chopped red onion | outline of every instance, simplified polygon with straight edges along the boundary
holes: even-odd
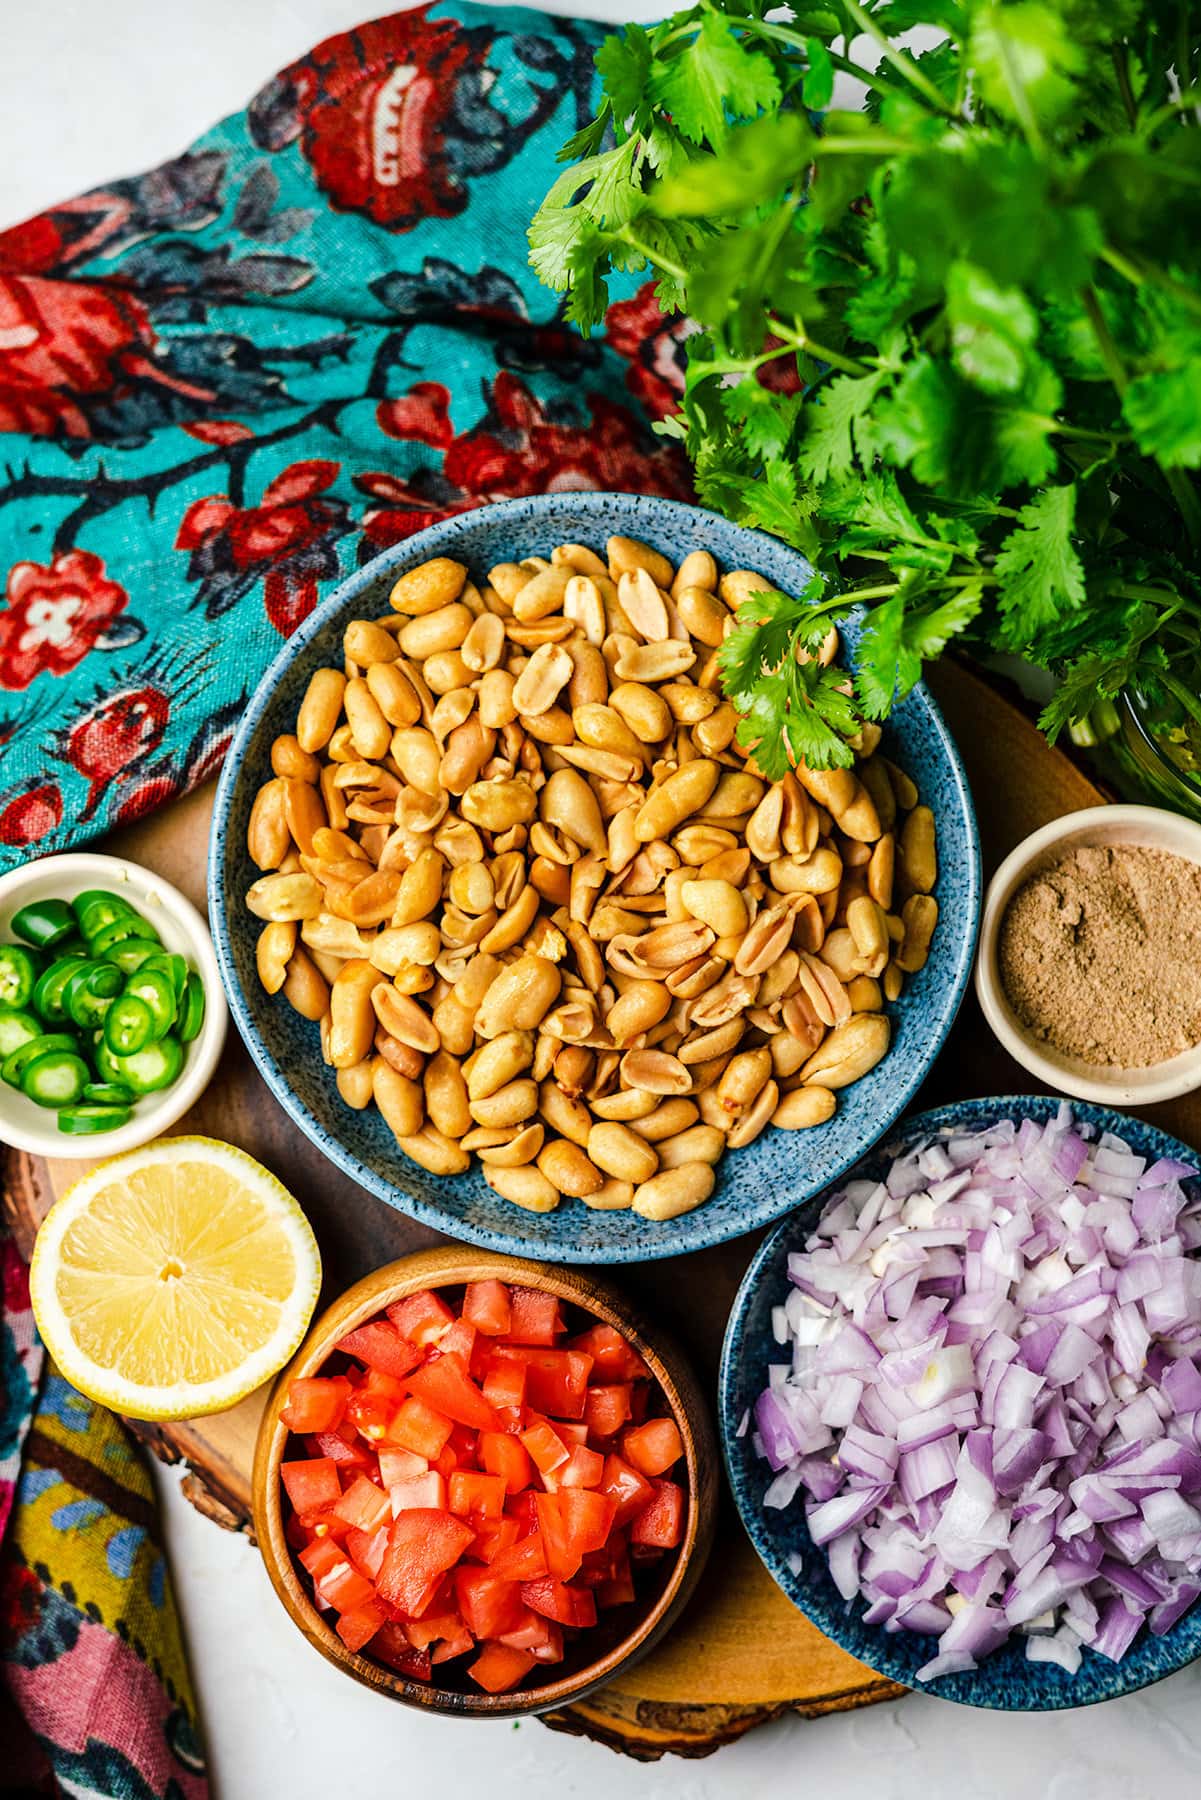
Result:
[[[1020,1631],[1029,1658],[1077,1672],[1083,1648],[1120,1661],[1144,1625],[1161,1636],[1201,1597],[1201,1258],[1201,1200],[1193,1167],[1171,1159],[1148,1164],[1118,1137],[1075,1124],[1066,1103],[1050,1122],[1003,1120],[979,1133],[924,1142],[893,1161],[882,1182],[852,1181],[834,1197],[803,1251],[789,1256],[790,1294],[772,1315],[776,1338],[793,1360],[775,1367],[754,1409],[755,1446],[775,1471],[765,1505],[804,1504],[812,1542],[825,1548],[839,1593],[866,1601],[865,1621],[938,1638],[937,1652],[917,1674],[922,1681],[969,1669]]]

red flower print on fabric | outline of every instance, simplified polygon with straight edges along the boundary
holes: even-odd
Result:
[[[15,793],[0,794],[0,845],[19,847],[39,842],[59,827],[63,817],[63,803],[60,789],[55,781],[37,781]]]
[[[665,316],[661,311],[652,284],[647,283],[630,300],[613,303],[606,312],[606,329],[611,347],[631,363],[626,378],[627,387],[657,420],[677,410],[683,393],[686,356],[685,341],[695,327],[681,315]]]
[[[88,438],[92,433],[80,399],[108,392],[130,377],[155,373],[148,359],[156,343],[146,310],[132,295],[94,284],[0,275],[0,431]]]
[[[337,477],[341,466],[335,461],[312,459],[291,464],[268,484],[257,507],[238,507],[225,495],[208,496],[191,504],[184,515],[176,539],[176,548],[191,551],[190,577],[200,583],[199,597],[210,619],[222,615],[262,578],[267,616],[281,635],[289,635],[316,605],[319,581],[339,574],[336,541],[349,527],[347,505],[324,492]]]
[[[0,688],[25,690],[42,672],[61,677],[73,669],[102,637],[109,625],[129,604],[126,590],[108,577],[100,556],[74,548],[55,554],[49,566],[20,561],[12,566],[7,577],[5,609],[0,610]]]

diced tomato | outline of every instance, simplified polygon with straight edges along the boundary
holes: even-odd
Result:
[[[510,1331],[512,1311],[508,1286],[499,1280],[484,1280],[466,1284],[464,1296],[462,1317],[467,1320],[482,1334],[489,1337],[503,1337]]]
[[[420,1620],[405,1623],[404,1630],[411,1645],[417,1649],[429,1649],[439,1640],[452,1639],[460,1635],[464,1628],[462,1619],[456,1609],[447,1612],[429,1613]]]
[[[524,1404],[526,1385],[526,1366],[520,1363],[500,1363],[493,1361],[483,1375],[482,1390],[486,1401],[497,1411],[520,1408]]]
[[[477,1516],[483,1519],[498,1520],[502,1517],[506,1490],[502,1476],[459,1468],[450,1477],[448,1485],[449,1510],[460,1517]]]
[[[356,1611],[375,1601],[375,1590],[371,1581],[349,1561],[345,1555],[340,1555],[337,1563],[314,1583],[320,1598],[340,1613]]]
[[[644,1476],[653,1477],[666,1473],[683,1455],[683,1445],[678,1427],[672,1418],[653,1418],[624,1432],[621,1442],[622,1453],[626,1460]]]
[[[367,1647],[373,1656],[410,1678],[428,1682],[431,1674],[430,1656],[427,1650],[416,1650],[409,1642],[402,1627],[398,1623],[388,1622],[383,1625]]]
[[[520,1590],[523,1602],[534,1611],[561,1624],[579,1628],[589,1627],[596,1623],[596,1605],[591,1591],[572,1587],[548,1577],[543,1579],[523,1583]]]
[[[583,1489],[569,1489],[556,1494],[538,1494],[536,1503],[539,1526],[542,1535],[549,1574],[566,1581],[576,1574],[585,1553],[602,1549],[614,1518],[615,1504],[608,1496]]]
[[[437,1347],[439,1354],[444,1355],[453,1353],[461,1357],[465,1365],[470,1366],[477,1342],[477,1330],[467,1319],[459,1318],[447,1330],[439,1340]]]
[[[520,1434],[520,1441],[539,1470],[544,1473],[552,1472],[568,1461],[570,1453],[566,1445],[546,1421],[542,1421]]]
[[[310,1517],[332,1508],[341,1497],[341,1488],[336,1465],[332,1459],[322,1457],[280,1463],[280,1475],[291,1505],[298,1514]]]
[[[562,1629],[557,1623],[547,1620],[548,1633],[545,1643],[531,1647],[531,1653],[539,1664],[554,1664],[563,1660],[564,1648]]]
[[[328,1537],[315,1539],[300,1552],[298,1559],[316,1584],[335,1567],[343,1558],[343,1554],[335,1540]]]
[[[362,1324],[338,1342],[337,1348],[344,1353],[358,1359],[361,1363],[397,1378],[403,1377],[422,1360],[422,1349],[404,1337],[393,1322],[386,1318]]]
[[[631,1344],[613,1327],[598,1323],[570,1340],[568,1347],[592,1356],[597,1376],[613,1382],[626,1382],[650,1379],[650,1370]]]
[[[583,1417],[591,1435],[603,1438],[612,1438],[630,1418],[631,1385],[627,1383],[590,1386],[585,1397]]]
[[[297,1434],[313,1434],[334,1431],[343,1419],[351,1392],[350,1383],[343,1377],[323,1378],[295,1378],[289,1386],[287,1402],[281,1413],[281,1421]]]
[[[483,1520],[477,1515],[472,1517],[471,1522],[476,1530],[476,1539],[470,1553],[472,1557],[489,1565],[505,1551],[517,1543],[522,1534],[521,1528],[516,1520],[504,1516],[495,1522]]]
[[[546,1553],[540,1531],[534,1530],[492,1559],[491,1570],[499,1578],[521,1581],[538,1579],[548,1573]]]
[[[507,1692],[517,1686],[533,1666],[535,1659],[531,1653],[496,1643],[489,1643],[474,1662],[468,1666],[468,1673],[479,1686],[489,1693]]]
[[[392,1442],[430,1460],[437,1458],[449,1439],[452,1428],[451,1419],[432,1408],[416,1395],[412,1395],[402,1403],[388,1426],[388,1436]]]
[[[616,1523],[624,1525],[647,1507],[654,1500],[654,1490],[651,1483],[615,1453],[606,1457],[601,1489],[616,1502]]]
[[[635,1599],[635,1589],[631,1573],[627,1564],[625,1571],[618,1576],[600,1583],[593,1590],[598,1608],[605,1609],[630,1603]]]
[[[405,1385],[397,1378],[379,1370],[369,1370],[364,1382],[351,1396],[347,1406],[346,1417],[370,1443],[377,1444],[387,1436],[395,1415],[405,1396]]]
[[[479,1456],[485,1470],[502,1478],[508,1495],[517,1494],[531,1485],[534,1477],[533,1463],[528,1451],[519,1439],[508,1433],[481,1432],[479,1439]]]
[[[554,1419],[549,1422],[555,1432],[569,1448],[575,1445],[588,1446],[588,1429],[584,1422],[567,1419]],[[530,1411],[529,1420],[530,1425],[537,1421],[538,1415]]]
[[[517,1581],[499,1578],[492,1569],[463,1564],[455,1571],[455,1591],[464,1624],[478,1638],[496,1637],[516,1626],[524,1610]]]
[[[403,1449],[381,1448],[378,1454],[379,1474],[384,1487],[389,1488],[397,1482],[414,1479],[428,1471],[429,1461],[424,1457]]]
[[[451,1660],[474,1649],[475,1641],[471,1633],[464,1627],[455,1638],[442,1641],[432,1651],[432,1663],[439,1664]]]
[[[507,1337],[511,1343],[553,1346],[565,1329],[558,1300],[554,1296],[518,1285],[510,1288],[511,1319]]]
[[[568,1581],[576,1574],[581,1564],[583,1552],[573,1541],[560,1507],[560,1495],[540,1492],[536,1498],[538,1523],[544,1549],[547,1572],[560,1581]]]
[[[517,1521],[522,1528],[523,1534],[537,1530],[536,1499],[536,1492],[531,1489],[510,1498],[506,1503],[506,1515]]]
[[[403,1336],[415,1344],[423,1347],[437,1342],[444,1330],[453,1324],[455,1316],[452,1310],[439,1296],[428,1289],[387,1306],[387,1315]]]
[[[605,1459],[602,1454],[583,1445],[574,1445],[567,1463],[555,1471],[552,1478],[558,1488],[596,1488],[600,1486],[603,1478]]]
[[[455,1452],[458,1467],[475,1467],[478,1459],[478,1432],[461,1425],[455,1425],[448,1441],[448,1447]]]
[[[423,1509],[447,1510],[447,1485],[442,1475],[430,1469],[424,1475],[393,1484],[389,1491],[391,1517],[395,1518],[402,1512]]]
[[[383,1599],[410,1616],[419,1618],[430,1602],[430,1590],[440,1576],[452,1569],[473,1539],[472,1528],[448,1512],[432,1509],[403,1510],[394,1521],[378,1581],[378,1590]]]
[[[684,1502],[684,1490],[675,1483],[667,1480],[656,1479],[653,1483],[655,1497],[633,1520],[630,1530],[630,1543],[665,1549],[677,1546],[682,1537]]]
[[[358,1609],[342,1614],[336,1622],[336,1631],[349,1651],[356,1652],[369,1642],[386,1622],[383,1609],[376,1600],[372,1599]]]
[[[358,1568],[373,1582],[377,1577],[388,1542],[391,1514],[389,1510],[388,1521],[371,1535],[354,1529],[349,1531],[344,1541],[346,1553]]]
[[[590,1358],[581,1352],[551,1349],[538,1349],[517,1345],[497,1345],[493,1353],[494,1366],[513,1361],[524,1363],[526,1370],[525,1400],[528,1405],[539,1411],[564,1419],[583,1418],[588,1377],[592,1364]]]
[[[344,1473],[351,1470],[366,1472],[374,1468],[374,1454],[359,1438],[353,1427],[346,1427],[351,1431],[353,1441],[349,1441],[338,1431],[321,1432],[305,1440],[313,1455],[327,1457],[335,1462]]]
[[[364,1475],[360,1475],[352,1483],[333,1508],[334,1515],[342,1519],[351,1527],[371,1535],[391,1514],[388,1493]]]
[[[473,1429],[495,1429],[497,1424],[495,1413],[469,1375],[463,1358],[455,1353],[444,1355],[435,1353],[424,1365],[410,1376],[408,1382],[410,1393],[447,1418]]]

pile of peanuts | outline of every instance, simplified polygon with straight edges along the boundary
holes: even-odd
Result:
[[[813,1128],[833,1116],[837,1092],[875,1067],[890,1046],[889,1002],[925,960],[937,917],[934,821],[908,776],[879,754],[879,728],[862,727],[853,770],[797,770],[769,783],[734,739],[739,718],[719,688],[716,654],[740,601],[771,586],[751,570],[719,571],[707,551],[691,551],[677,569],[652,546],[613,536],[605,559],[576,543],[490,569],[479,587],[462,564],[440,556],[399,577],[386,619],[354,619],[344,631],[344,663],[313,674],[291,735],[278,737],[248,824],[248,851],[262,874],[245,898],[262,922],[256,963],[263,986],[320,1026],[322,1052],[349,1107],[377,1106],[405,1155],[434,1175],[464,1172],[475,1154],[496,1193],[534,1213],[553,1210],[564,1196],[662,1221],[692,1210],[712,1194],[720,1155],[750,1143],[767,1127]]]

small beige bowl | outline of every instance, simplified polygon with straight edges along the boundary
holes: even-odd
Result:
[[[1141,1106],[1171,1099],[1201,1087],[1201,1044],[1148,1068],[1106,1068],[1060,1053],[1032,1035],[1011,1008],[1001,981],[998,956],[1001,921],[1014,894],[1031,877],[1055,862],[1066,852],[1081,845],[1133,844],[1163,850],[1201,865],[1201,824],[1165,810],[1137,805],[1104,805],[1063,815],[1024,839],[996,870],[985,897],[975,975],[975,990],[985,1017],[1003,1047],[1030,1072],[1048,1086],[1076,1098],[1116,1106]]]
[[[0,1083],[0,1143],[43,1157],[94,1162],[139,1147],[166,1132],[194,1104],[213,1077],[224,1044],[228,1025],[228,1011],[211,937],[204,919],[183,894],[157,874],[129,860],[91,852],[74,852],[36,859],[0,877],[0,942],[15,941],[10,925],[14,914],[31,901],[57,897],[69,901],[88,888],[109,889],[124,895],[157,930],[166,950],[184,954],[200,975],[205,988],[206,1014],[200,1034],[190,1046],[182,1072],[172,1086],[137,1100],[128,1124],[107,1133],[75,1137],[57,1131],[55,1111],[37,1106],[17,1090]]]

